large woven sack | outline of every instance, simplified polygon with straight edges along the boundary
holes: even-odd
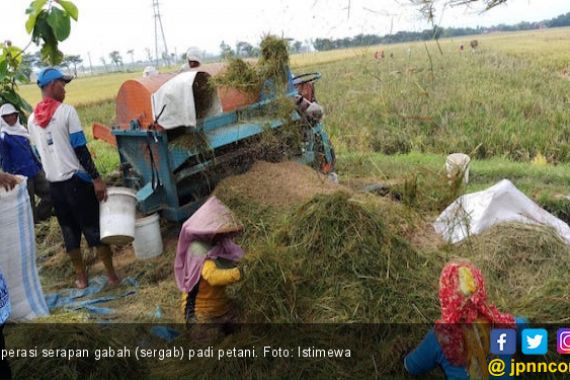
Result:
[[[20,184],[10,191],[6,191],[1,187],[0,192],[0,270],[3,274],[7,283],[8,291],[12,312],[10,317],[11,321],[26,320],[49,314],[39,279],[36,263],[36,250],[33,218],[26,183],[26,177],[20,177]]]

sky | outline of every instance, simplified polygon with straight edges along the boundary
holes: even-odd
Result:
[[[403,30],[418,31],[430,26],[414,7],[408,5],[408,0],[211,0],[194,1],[173,0],[159,0],[162,24],[169,52],[181,54],[191,47],[218,54],[220,42],[224,41],[232,46],[238,41],[247,41],[255,45],[259,42],[264,34],[270,33],[303,41],[319,38],[338,38],[365,33],[382,35]],[[59,48],[66,54],[80,54],[87,64],[90,55],[93,65],[101,65],[101,57],[108,59],[109,51],[118,50],[126,63],[132,59],[126,52],[132,48],[135,60],[145,59],[147,48],[154,54],[154,40],[155,20],[153,16],[153,0],[73,0],[79,9],[79,22],[72,22],[71,36]],[[570,11],[570,0],[509,0],[506,4],[481,14],[481,8],[458,7],[438,12],[436,20],[440,26],[489,26],[502,23],[511,24],[523,21],[538,21],[554,17]],[[26,19],[25,10],[31,0],[0,0],[3,5],[0,26],[0,40],[10,40],[18,46],[23,47],[30,41],[24,27]],[[30,52],[38,50],[32,45]]]

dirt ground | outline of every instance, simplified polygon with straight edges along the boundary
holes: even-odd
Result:
[[[122,278],[130,277],[136,279],[138,286],[135,294],[97,305],[113,309],[114,314],[102,316],[89,314],[83,311],[68,311],[58,310],[52,315],[42,319],[55,322],[106,320],[117,322],[183,322],[180,307],[180,292],[174,283],[173,266],[180,225],[162,221],[161,228],[164,246],[164,252],[157,258],[142,260],[136,259],[132,246],[113,247],[115,265],[118,275]],[[226,178],[218,186],[213,194],[238,194],[246,200],[287,212],[292,206],[302,204],[318,193],[330,193],[341,190],[350,191],[347,187],[333,183],[328,178],[309,167],[295,162],[285,162],[279,163],[257,162],[246,174]],[[73,269],[63,248],[57,221],[53,218],[48,224],[39,227],[38,240],[38,259],[42,284],[45,294],[59,291],[73,286]],[[84,246],[83,250],[90,278],[104,274],[104,268],[88,248]],[[100,295],[114,294],[124,292],[129,286],[123,285],[113,289],[106,287]]]

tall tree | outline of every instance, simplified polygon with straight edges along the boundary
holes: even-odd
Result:
[[[108,71],[107,63],[105,57],[100,57],[100,60],[104,67],[105,72],[109,72]]]
[[[109,58],[111,59],[112,65],[113,63],[118,71],[123,64],[123,62],[121,54],[116,50],[115,50],[109,53]]]
[[[75,76],[77,77],[77,65],[82,63],[84,61],[83,60],[80,55],[67,55],[69,56],[65,56],[62,64],[65,64],[67,68],[69,65],[73,65],[73,71]]]
[[[243,41],[238,41],[236,44],[236,54],[240,57],[252,57],[254,54],[254,48],[250,43]]]
[[[303,43],[300,41],[294,41],[292,45],[291,46],[293,52],[297,53],[301,52],[302,46],[303,48]]]
[[[229,58],[235,55],[235,54],[231,47],[224,41],[223,40],[220,44],[221,55],[223,59],[228,58]]]

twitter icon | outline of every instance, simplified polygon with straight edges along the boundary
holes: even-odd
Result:
[[[548,332],[544,329],[523,329],[522,333],[521,340],[522,353],[526,355],[545,355],[548,350]]]

